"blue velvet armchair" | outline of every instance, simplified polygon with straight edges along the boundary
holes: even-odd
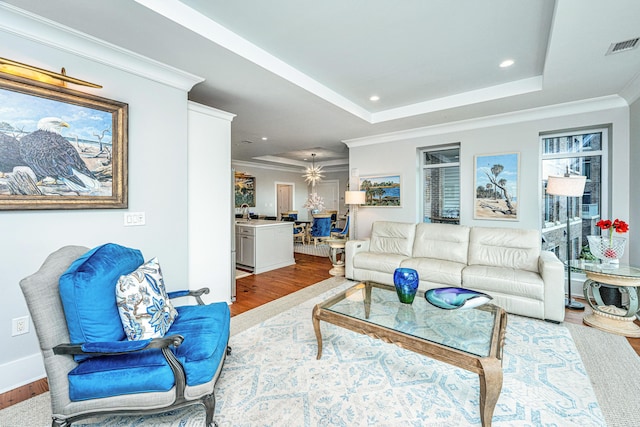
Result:
[[[347,238],[348,236],[349,225],[350,221],[350,217],[348,215],[347,217],[344,228],[332,228],[331,231],[331,235],[332,237],[343,238]]]
[[[328,214],[319,214],[314,216],[309,238],[314,240],[314,245],[317,245],[318,242],[331,237],[331,216]]]
[[[121,279],[140,270],[143,259],[139,251],[112,244],[106,244],[93,249],[77,246],[66,246],[51,254],[36,273],[21,280],[20,285],[35,326],[47,375],[51,396],[52,426],[67,426],[80,419],[108,413],[137,414],[160,412],[193,404],[202,404],[206,412],[206,426],[212,426],[215,407],[214,387],[228,352],[230,317],[227,302],[204,305],[201,296],[209,290],[166,292],[161,279],[145,284],[164,292],[168,300],[180,297],[194,297],[199,305],[175,306],[175,317],[163,336],[136,340],[127,339],[116,299],[116,285],[121,286]],[[166,324],[166,302],[154,298],[148,312],[161,324]]]

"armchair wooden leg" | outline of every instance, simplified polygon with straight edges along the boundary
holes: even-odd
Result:
[[[206,414],[205,425],[208,427],[218,426],[213,420],[215,409],[215,397],[213,393],[211,393],[203,398],[203,403],[205,407]]]
[[[70,425],[66,419],[59,419],[54,417],[53,419],[52,417],[52,427],[66,427]]]

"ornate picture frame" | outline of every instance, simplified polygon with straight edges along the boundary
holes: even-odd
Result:
[[[519,152],[487,155],[477,155],[474,159],[474,219],[487,220],[500,220],[515,221],[519,220],[518,212],[519,164]]]
[[[17,77],[0,77],[0,102],[5,108],[0,111],[0,210],[89,209],[128,208],[127,162],[128,104],[62,87],[48,85]]]

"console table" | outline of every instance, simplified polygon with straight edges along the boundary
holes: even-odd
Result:
[[[628,337],[640,337],[640,327],[634,323],[639,308],[640,268],[622,264],[615,268],[604,268],[598,263],[576,260],[570,262],[570,267],[582,270],[588,276],[583,286],[584,297],[593,310],[592,314],[584,315],[583,322],[588,325],[612,333]],[[628,309],[621,308],[605,304],[600,294],[600,290],[603,285],[610,287],[618,288],[620,292],[627,295],[629,300]]]

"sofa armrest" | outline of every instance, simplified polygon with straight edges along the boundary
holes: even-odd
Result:
[[[565,291],[565,282],[564,265],[553,252],[543,250],[540,254],[538,264],[539,272],[544,283],[545,320],[563,321],[565,313],[564,307]]]
[[[357,253],[369,251],[370,243],[370,239],[366,239],[362,240],[347,240],[345,247],[345,277],[348,279],[353,279],[354,275],[353,258]]]

